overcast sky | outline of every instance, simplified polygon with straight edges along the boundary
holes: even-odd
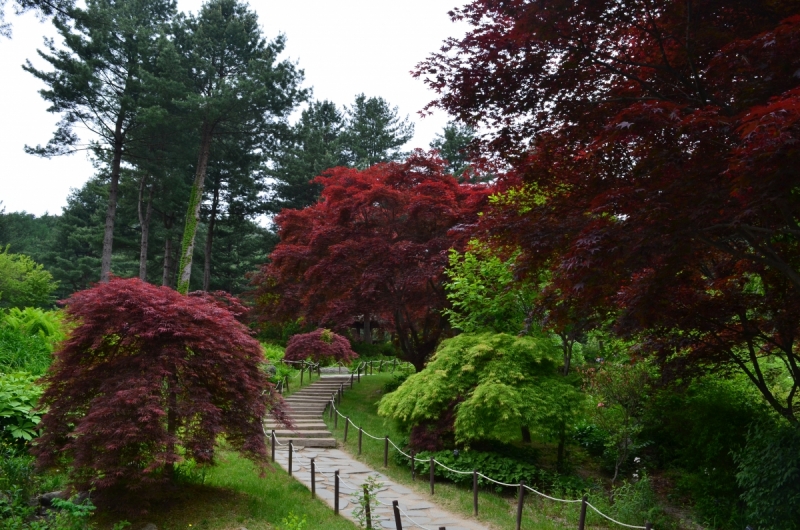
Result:
[[[452,23],[446,13],[459,4],[459,0],[292,0],[254,0],[251,5],[257,12],[266,36],[271,39],[281,32],[287,36],[286,58],[298,61],[306,76],[305,86],[313,87],[314,99],[330,99],[339,105],[350,104],[358,93],[384,98],[415,122],[416,135],[407,147],[426,147],[448,120],[442,112],[422,119],[416,114],[435,96],[421,81],[412,78],[408,72],[429,54],[438,50],[444,38],[463,35],[466,26]],[[31,59],[37,67],[45,67],[36,54],[45,36],[52,37],[56,35],[51,23],[40,23],[32,13],[16,17],[8,6],[6,19],[13,24],[13,39],[0,38],[0,70],[3,74],[0,84],[0,115],[4,121],[0,134],[0,199],[7,212],[24,211],[38,215],[60,213],[70,189],[81,186],[95,171],[85,154],[79,154],[47,160],[25,154],[22,146],[47,143],[58,117],[46,112],[47,106],[37,92],[43,85],[20,68],[26,59]],[[202,0],[178,0],[179,10],[197,12]]]

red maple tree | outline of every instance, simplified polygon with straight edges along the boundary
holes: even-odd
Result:
[[[284,359],[290,361],[310,360],[314,362],[322,362],[339,361],[347,364],[359,357],[357,353],[352,350],[349,340],[344,337],[325,329],[318,329],[308,333],[294,335],[289,339],[286,349]]]
[[[615,315],[617,331],[642,338],[642,352],[656,352],[673,368],[735,367],[745,372],[775,410],[792,423],[800,421],[797,392],[800,387],[800,361],[795,338],[800,335],[800,112],[800,16],[796,3],[761,0],[590,0],[538,2],[527,0],[476,0],[452,15],[474,26],[462,40],[451,39],[416,72],[442,95],[434,103],[473,125],[486,124],[496,132],[486,148],[513,162],[515,170],[503,183],[510,191],[483,224],[492,241],[521,247],[520,271],[549,270],[552,279],[543,300],[563,315]],[[791,383],[785,388],[771,380],[764,367],[775,358]]]
[[[281,398],[273,392],[261,367],[264,357],[259,343],[225,306],[241,307],[234,298],[206,295],[184,296],[166,287],[157,287],[137,279],[115,279],[74,294],[66,301],[65,316],[75,327],[57,353],[45,380],[46,389],[39,404],[46,410],[41,422],[42,432],[32,450],[41,468],[69,465],[71,486],[80,491],[96,490],[101,499],[121,494],[145,497],[154,492],[153,486],[170,482],[175,465],[188,458],[199,464],[213,464],[217,438],[223,435],[231,446],[260,464],[266,461],[265,441],[261,421],[270,409],[282,419]]]
[[[343,167],[335,168],[313,181],[323,186],[321,201],[302,210],[285,210],[275,218],[281,240],[271,255],[271,260],[254,278],[257,304],[262,318],[281,321],[303,317],[309,323],[343,330],[364,317],[381,322],[395,333],[405,358],[420,370],[448,326],[441,312],[447,302],[442,282],[450,248],[464,246],[468,236],[468,227],[477,223],[479,211],[486,201],[487,192],[484,186],[458,183],[452,176],[445,174],[443,161],[435,155],[416,151],[403,163],[378,164],[362,171]]]

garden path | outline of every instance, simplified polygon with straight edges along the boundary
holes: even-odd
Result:
[[[344,389],[349,388],[349,376],[325,375],[320,379],[287,399],[291,407],[297,410],[291,399],[303,391],[304,406],[310,407],[300,416],[295,416],[290,409],[290,414],[295,422],[296,430],[289,432],[282,432],[275,449],[275,460],[286,470],[289,466],[288,438],[293,439],[292,464],[292,476],[311,490],[311,458],[315,464],[315,490],[317,496],[334,508],[334,473],[338,469],[340,480],[339,506],[341,515],[357,523],[352,511],[358,506],[351,499],[351,494],[361,487],[369,475],[384,485],[377,491],[378,506],[372,508],[373,528],[396,530],[392,502],[397,500],[400,509],[403,529],[420,528],[430,530],[440,530],[443,526],[447,530],[488,530],[487,526],[451,513],[435,505],[430,497],[419,494],[406,487],[396,483],[383,474],[374,470],[342,451],[330,446],[319,447],[313,440],[327,440],[321,430],[326,430],[329,437],[333,439],[322,420],[323,411],[332,394],[331,389],[345,382]],[[308,425],[313,425],[317,438],[308,437],[302,433],[309,431]],[[266,424],[268,435],[273,424]]]

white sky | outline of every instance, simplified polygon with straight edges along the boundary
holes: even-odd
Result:
[[[328,99],[340,106],[352,103],[356,94],[363,92],[368,96],[381,96],[415,123],[416,135],[406,148],[426,147],[447,121],[447,116],[440,112],[422,119],[416,114],[435,96],[420,80],[413,79],[409,73],[417,63],[439,49],[444,38],[462,36],[467,26],[452,23],[446,13],[464,0],[292,0],[251,0],[251,8],[255,9],[266,36],[271,39],[281,32],[287,36],[286,58],[298,61],[306,76],[305,86],[313,87],[314,99]],[[0,199],[7,212],[24,211],[38,215],[60,213],[70,189],[80,187],[95,171],[84,153],[47,160],[24,154],[23,145],[45,144],[54,130],[57,116],[46,112],[47,106],[37,92],[43,85],[20,67],[26,59],[31,59],[36,67],[46,66],[36,54],[44,36],[52,37],[56,34],[50,22],[41,23],[30,13],[16,17],[10,5],[6,7],[6,20],[14,25],[12,40],[0,38],[0,113],[4,122],[0,130]],[[202,0],[178,0],[179,10],[197,12]]]

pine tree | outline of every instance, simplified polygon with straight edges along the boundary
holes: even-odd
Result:
[[[293,63],[286,61],[277,62],[277,56],[283,51],[285,40],[282,35],[269,43],[264,39],[259,28],[256,14],[236,0],[211,0],[203,6],[197,18],[189,17],[178,41],[192,71],[192,90],[183,105],[196,119],[199,149],[182,242],[178,291],[188,293],[197,229],[200,218],[204,187],[213,144],[220,136],[253,137],[260,138],[264,147],[269,147],[270,140],[286,131],[286,117],[307,94],[299,86],[303,76]]]
[[[342,138],[348,163],[353,167],[363,169],[381,162],[399,161],[405,154],[399,149],[413,138],[414,126],[407,118],[399,119],[397,106],[391,107],[387,101],[380,97],[367,98],[363,93],[357,96],[353,105],[346,109],[347,119],[346,130]]]
[[[58,156],[89,148],[110,164],[110,184],[105,218],[100,273],[100,281],[108,281],[110,275],[113,238],[121,164],[129,142],[129,134],[139,126],[138,116],[143,70],[158,38],[160,27],[172,17],[175,11],[174,0],[89,0],[85,9],[73,9],[71,22],[57,18],[53,21],[64,42],[64,48],[57,47],[53,41],[48,42],[47,53],[39,51],[39,55],[53,67],[52,71],[37,70],[29,61],[24,68],[48,86],[39,93],[51,104],[50,112],[61,114],[61,119],[53,136],[45,147],[25,148],[30,153],[46,157]],[[81,146],[73,128],[77,123],[85,126],[100,139],[87,146]]]

